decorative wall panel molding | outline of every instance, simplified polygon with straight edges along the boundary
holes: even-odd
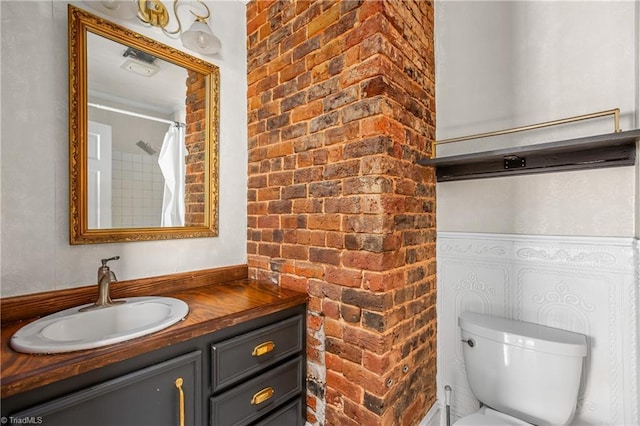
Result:
[[[439,400],[444,401],[444,385],[453,387],[451,412],[452,422],[477,410],[478,402],[467,385],[457,320],[459,314],[467,310],[520,320],[573,331],[586,335],[589,346],[573,425],[603,424],[620,425],[638,425],[638,365],[640,361],[638,350],[638,289],[640,281],[640,242],[634,238],[563,237],[439,232],[437,247],[438,281],[438,384]]]

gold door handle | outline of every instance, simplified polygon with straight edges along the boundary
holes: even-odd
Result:
[[[177,378],[175,382],[175,385],[179,392],[179,426],[184,426],[185,424],[184,417],[185,419],[184,410],[184,393],[182,387],[183,383],[183,379],[181,378]]]
[[[252,406],[253,405],[258,405],[266,401],[271,398],[274,394],[275,392],[273,388],[272,387],[268,387],[263,389],[255,394],[254,395],[251,401]]]
[[[275,347],[275,343],[272,341],[267,341],[265,342],[260,344],[255,347],[252,353],[253,356],[257,356],[258,357],[266,354],[272,351]]]

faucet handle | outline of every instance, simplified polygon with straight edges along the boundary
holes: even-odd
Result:
[[[107,262],[115,260],[117,260],[121,257],[119,256],[114,256],[114,257],[103,259],[101,259],[102,265],[102,267],[106,267],[107,266]]]

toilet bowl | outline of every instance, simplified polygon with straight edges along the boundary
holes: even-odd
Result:
[[[464,312],[459,318],[467,380],[474,395],[484,406],[478,411],[457,421],[455,426],[474,425],[564,425],[569,423],[574,415],[582,373],[583,361],[587,351],[586,336],[577,333],[530,323],[470,312]]]
[[[483,407],[473,414],[462,418],[453,424],[456,426],[491,426],[495,425],[510,426],[532,426],[532,424],[524,421],[517,418],[486,407]]]

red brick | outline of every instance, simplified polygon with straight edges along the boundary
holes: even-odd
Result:
[[[316,246],[312,249],[315,249],[315,247],[325,247],[326,245],[326,232],[324,231],[312,230],[309,233],[309,238],[308,243],[312,246]],[[315,261],[317,261],[317,259],[315,260],[311,257],[310,256],[310,260]]]
[[[335,354],[327,353],[325,355],[325,363],[327,370],[333,371],[339,374],[342,370],[343,359]]]
[[[291,120],[294,123],[310,119],[310,118],[315,117],[321,114],[323,109],[322,101],[320,100],[307,104],[299,106],[292,110]]]
[[[338,302],[328,299],[324,299],[322,302],[322,310],[325,315],[330,318],[336,319],[340,319],[340,306]]]
[[[386,379],[370,371],[361,365],[349,362],[343,362],[343,373],[345,378],[355,383],[361,384],[367,391],[379,396],[383,396],[388,390],[385,384]],[[346,334],[344,338],[347,338]]]
[[[282,251],[281,255],[286,258],[292,259],[303,260],[308,260],[308,247],[303,246],[299,245],[282,245]]]
[[[350,380],[339,374],[329,370],[327,373],[326,384],[328,388],[332,388],[337,390],[341,394],[352,400],[359,401],[363,398],[363,389]]]
[[[308,292],[307,279],[290,275],[281,275],[281,279],[280,284],[281,282],[282,287],[287,288],[298,291],[304,293]]]
[[[342,48],[341,44],[340,39],[336,39],[322,45],[319,50],[313,52],[306,56],[305,60],[306,62],[307,69],[312,69],[318,65],[326,62],[330,59],[337,56],[342,53]]]
[[[310,297],[308,301],[308,305],[307,306],[308,310],[315,312],[320,312],[321,310],[321,300],[315,297]]]
[[[345,326],[343,331],[344,335],[344,340],[352,343],[352,344],[364,349],[371,351],[378,354],[382,354],[388,351],[391,345],[390,337],[382,336],[378,333],[368,331],[358,328]]]
[[[361,81],[383,73],[383,59],[379,56],[375,56],[363,62],[358,62],[358,65],[350,68],[341,73],[339,79],[340,83],[340,87],[345,88],[354,84],[361,82]]]
[[[364,271],[363,284],[363,288],[376,292],[385,291],[400,287],[404,285],[404,272],[401,270],[389,272]]]
[[[341,324],[339,320],[327,317],[325,320],[325,335],[342,339],[342,328]]]
[[[365,1],[358,9],[358,18],[361,23],[370,17],[376,14],[384,11],[383,2],[381,1]]]
[[[259,14],[250,20],[247,24],[247,35],[251,34],[259,28],[262,24],[266,23],[267,18],[267,14],[265,10],[263,12]]]
[[[327,129],[325,132],[325,144],[329,145],[352,140],[360,136],[359,122],[356,121],[334,128]]]
[[[323,325],[323,320],[321,316],[315,315],[309,315],[311,314],[307,315],[307,328],[311,330],[316,331],[321,330],[321,329]]]
[[[257,200],[260,201],[266,201],[279,199],[280,195],[280,191],[279,188],[260,188],[257,192]]]
[[[404,140],[405,134],[405,128],[398,122],[386,116],[377,115],[379,116],[364,118],[361,122],[361,135],[366,136],[385,135],[390,136],[393,140],[398,141]]]
[[[282,83],[286,82],[292,79],[301,74],[306,70],[305,66],[304,61],[298,61],[281,69],[279,75],[279,82]]]
[[[379,417],[365,408],[364,403],[355,403],[349,400],[344,400],[344,411],[345,415],[354,420],[360,425],[367,425],[378,424],[380,421]]]
[[[326,246],[331,248],[342,249],[344,248],[344,233],[340,232],[333,232],[329,231],[326,235]]]
[[[395,364],[394,360],[387,354],[381,355],[375,354],[364,350],[363,355],[363,367],[369,370],[382,376],[388,372],[392,364]]]
[[[341,8],[339,3],[337,3],[327,11],[326,11],[311,21],[307,26],[307,32],[308,36],[312,36],[319,32],[338,20],[341,14]]]
[[[325,280],[331,283],[336,284],[347,287],[360,287],[362,282],[362,271],[359,269],[349,269],[341,267],[330,266],[328,265],[325,269]]]
[[[268,74],[272,74],[276,73],[280,71],[285,67],[292,63],[292,56],[291,52],[287,52],[268,63]],[[266,68],[265,66],[261,68]]]
[[[321,263],[322,264],[339,265],[340,263],[341,254],[339,250],[329,248],[325,248],[309,247],[309,260],[313,262]]]
[[[259,243],[258,246],[258,254],[269,257],[279,257],[280,255],[280,246],[277,244],[263,243]]]
[[[302,277],[311,278],[322,278],[324,275],[324,269],[319,265],[313,263],[305,262],[301,262],[297,261],[295,265],[295,274]]]
[[[346,304],[340,304],[340,315],[346,322],[351,323],[359,323],[361,318],[362,313],[362,309],[358,307]]]
[[[340,411],[334,406],[329,404],[326,408],[326,424],[329,425],[352,426],[362,426],[362,424],[357,422],[357,421],[349,418]],[[337,395],[341,400],[341,395],[336,391],[332,389],[327,389],[327,400],[330,400],[329,396],[333,393]]]
[[[251,1],[247,6],[248,33],[248,148],[249,163],[247,252],[250,276],[309,293],[308,309],[319,315],[309,319],[308,358],[319,368],[327,368],[326,392],[322,398],[310,385],[307,412],[311,424],[324,417],[325,423],[350,426],[417,423],[424,408],[435,401],[435,199],[435,177],[434,170],[415,165],[416,158],[427,157],[435,132],[433,56],[433,4],[428,2],[338,1]],[[402,363],[410,363],[412,372],[402,375]],[[427,365],[417,374],[415,366],[426,361]],[[393,379],[392,386],[386,387],[386,379]]]
[[[340,230],[341,224],[341,219],[340,215],[336,214],[324,214],[320,215],[310,215],[308,219],[308,229],[333,230]]]

